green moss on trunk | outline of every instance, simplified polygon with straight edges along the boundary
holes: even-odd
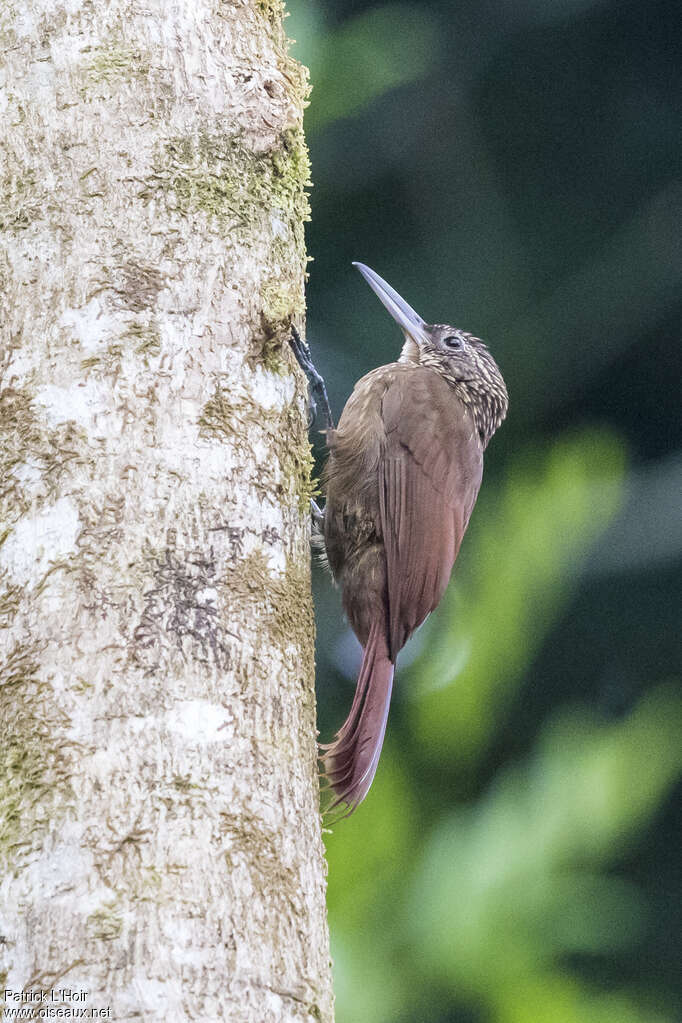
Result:
[[[56,708],[50,699],[51,689],[38,676],[38,651],[30,646],[16,643],[0,662],[0,727],[3,737],[0,747],[0,865],[11,863],[17,867],[23,849],[28,851],[41,845],[36,836],[55,824],[55,815],[66,813],[72,798],[70,783],[69,749],[62,741],[55,743],[53,736],[63,733],[63,723],[55,721]]]
[[[305,422],[296,406],[290,405],[283,409],[265,409],[245,399],[236,400],[219,387],[203,408],[199,421],[200,432],[203,436],[229,440],[238,450],[252,449],[254,435],[262,433],[269,449],[277,454],[279,464],[261,466],[260,484],[266,493],[278,492],[296,502],[302,514],[309,514],[311,497],[316,493],[316,484],[312,477],[313,460]]]

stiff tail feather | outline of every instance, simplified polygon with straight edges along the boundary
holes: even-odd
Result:
[[[329,812],[341,805],[347,807],[347,815],[353,812],[368,792],[376,771],[383,743],[391,696],[394,666],[389,657],[384,628],[373,624],[363,654],[363,658],[350,713],[331,744],[321,746],[324,774],[335,797],[325,812]]]

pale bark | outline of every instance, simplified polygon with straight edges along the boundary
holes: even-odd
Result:
[[[303,71],[286,53],[279,0],[25,0],[1,7],[0,287],[2,306],[0,377],[0,988],[88,991],[80,1005],[110,1009],[111,1019],[268,1021],[332,1019],[323,858],[317,796],[308,523],[309,465],[303,386],[285,345],[287,322],[303,313],[307,158],[300,125],[306,89]]]

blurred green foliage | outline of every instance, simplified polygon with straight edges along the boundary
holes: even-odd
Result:
[[[437,26],[426,12],[418,12],[409,4],[390,4],[379,8],[374,8],[342,24],[334,31],[319,34],[310,40],[309,68],[315,91],[315,99],[308,114],[306,127],[312,130],[332,121],[357,113],[382,94],[395,87],[421,78],[429,67],[438,51]]]
[[[587,1018],[601,1021],[629,1018],[651,1019],[652,1015],[637,1016],[625,983],[615,998],[595,999],[589,988],[567,977],[560,958],[571,953],[604,954],[631,946],[644,932],[646,910],[637,889],[603,871],[654,814],[682,767],[680,736],[682,698],[662,689],[644,700],[625,721],[608,725],[590,720],[582,711],[563,713],[547,726],[529,763],[505,772],[477,804],[451,816],[430,836],[411,894],[411,933],[422,954],[423,969],[433,981],[455,994],[468,991],[492,1009],[493,1018],[506,1021],[552,1019],[580,1023]]]
[[[679,690],[682,523],[680,376],[682,96],[678,5],[669,0],[553,0],[506,4],[443,0],[378,4],[363,0],[289,0],[293,53],[310,66],[313,89],[306,125],[313,167],[308,334],[338,412],[358,376],[398,355],[400,335],[349,264],[359,258],[379,270],[428,320],[453,322],[488,339],[510,387],[510,416],[488,448],[482,491],[446,598],[401,655],[384,754],[368,800],[328,834],[329,904],[339,1023],[670,1023],[682,1017],[678,783],[682,769]],[[341,722],[351,702],[358,652],[340,619],[338,592],[317,572],[319,726],[325,740]]]

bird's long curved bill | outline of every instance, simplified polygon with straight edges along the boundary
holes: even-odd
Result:
[[[428,333],[427,324],[397,292],[382,278],[369,267],[359,262],[353,262],[353,266],[357,268],[392,316],[407,335],[419,346],[428,340]]]

